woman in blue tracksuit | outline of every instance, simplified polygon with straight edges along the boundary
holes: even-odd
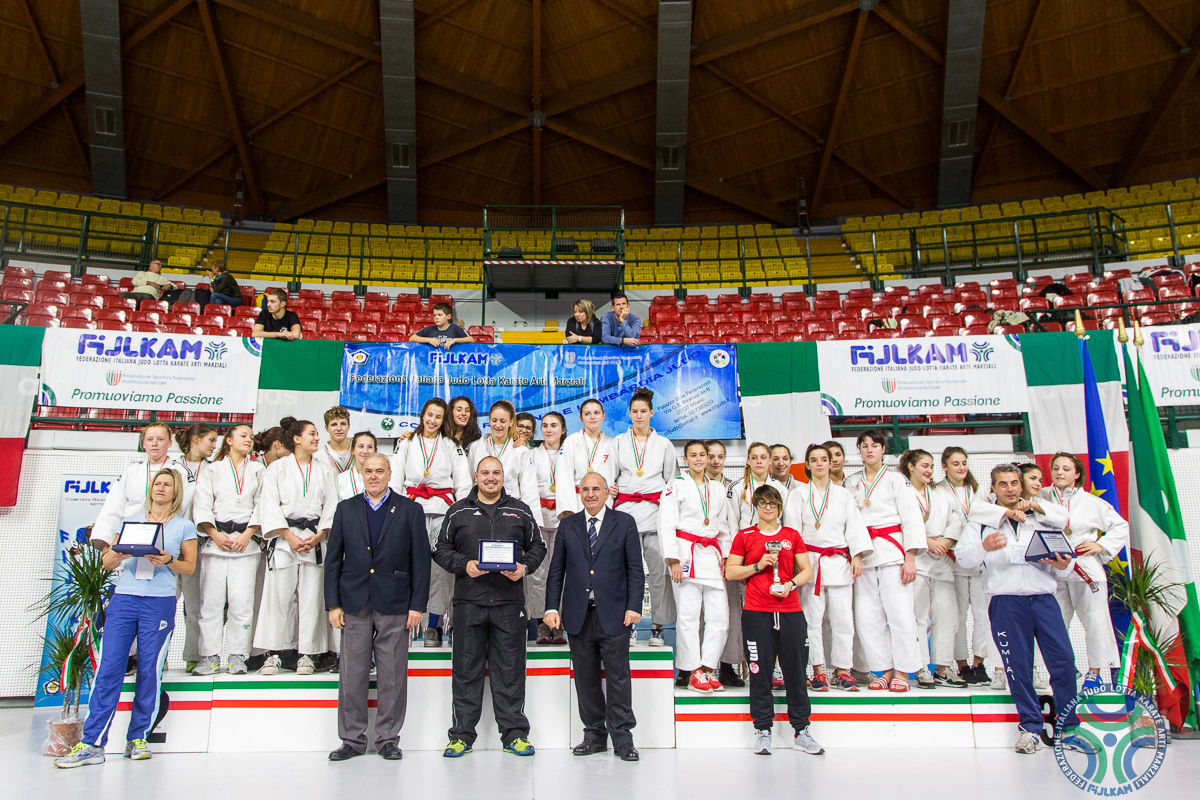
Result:
[[[100,657],[81,742],[67,756],[55,760],[56,767],[69,768],[105,762],[104,749],[121,693],[127,659],[135,639],[140,653],[132,711],[124,756],[134,760],[149,759],[152,755],[146,741],[157,715],[164,667],[175,622],[177,576],[189,576],[196,565],[196,531],[193,523],[180,515],[184,487],[177,471],[165,467],[153,475],[144,511],[125,518],[127,522],[155,522],[163,524],[163,548],[158,554],[135,559],[109,548],[103,553],[103,566],[109,570],[122,567],[112,599],[107,605]]]

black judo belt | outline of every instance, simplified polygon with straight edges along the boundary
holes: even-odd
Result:
[[[238,523],[230,521],[216,521],[213,524],[216,529],[227,535],[232,536],[244,533],[249,526],[248,522],[242,523]],[[261,551],[263,547],[263,541],[261,537],[256,535],[251,538],[259,547]]]
[[[305,518],[301,519],[285,518],[289,528],[294,529],[306,530],[316,534],[318,530],[318,518]],[[267,546],[268,569],[274,570],[273,556],[280,537],[273,537]],[[315,563],[320,566],[323,562],[323,543],[319,543],[315,551]]]

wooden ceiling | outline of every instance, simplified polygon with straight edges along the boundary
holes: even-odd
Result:
[[[749,221],[794,212],[801,178],[816,218],[936,206],[947,0],[882,0],[869,12],[846,0],[695,0],[689,96],[685,221]],[[387,219],[377,3],[360,0],[126,0],[121,3],[127,183],[130,198],[231,209],[236,169],[242,167],[258,189],[266,216],[285,204],[310,216]],[[656,31],[656,0],[416,0],[418,188],[422,223],[480,225],[482,205],[508,203],[621,204],[631,225],[653,222]],[[1161,180],[1200,172],[1200,0],[991,0],[987,5],[972,201],[983,202]],[[63,191],[90,192],[78,0],[0,0],[0,181]],[[536,103],[548,118],[537,134],[525,118]],[[239,116],[251,134],[240,148],[232,132]]]

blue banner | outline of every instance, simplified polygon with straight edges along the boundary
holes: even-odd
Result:
[[[605,432],[613,435],[629,428],[628,403],[633,391],[642,385],[654,391],[654,429],[670,439],[708,438],[741,439],[735,350],[717,345],[667,346],[650,345],[631,350],[605,346],[461,345],[445,351],[420,343],[386,344],[346,343],[340,386],[340,403],[352,412],[352,430],[367,429],[386,438],[417,427],[419,410],[428,398],[464,395],[473,400],[484,429],[488,409],[496,400],[509,400],[518,409],[539,418],[551,410],[565,415],[569,433],[579,429],[578,408],[591,397],[600,400],[606,408]]]

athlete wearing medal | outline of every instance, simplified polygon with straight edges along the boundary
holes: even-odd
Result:
[[[536,474],[528,457],[529,449],[517,442],[513,425],[516,413],[511,403],[502,400],[494,402],[489,410],[490,432],[472,445],[467,453],[469,474],[474,477],[483,458],[493,457],[500,461],[504,472],[504,490],[510,496],[526,504],[532,510],[540,507]]]
[[[855,495],[873,543],[873,553],[863,560],[863,574],[854,584],[855,623],[868,670],[884,673],[869,684],[869,689],[907,692],[909,687],[907,675],[920,669],[920,657],[917,645],[912,584],[916,577],[915,555],[927,547],[923,516],[907,480],[897,473],[886,468],[883,461],[887,440],[881,431],[871,430],[860,433],[857,442],[865,470],[847,479],[847,485]]]
[[[556,505],[557,462],[560,458],[565,431],[565,419],[559,412],[546,412],[541,421],[542,444],[530,450],[528,457],[537,481],[540,507],[531,508],[538,521],[543,540],[546,544],[547,554],[537,569],[526,576],[524,582],[527,611],[531,621],[537,620],[536,644],[541,645],[559,645],[567,643],[561,627],[552,629],[544,622],[548,574],[554,549],[559,520]]]
[[[954,657],[954,641],[959,623],[957,601],[954,588],[952,549],[961,533],[962,523],[952,512],[950,502],[945,493],[936,491],[931,484],[934,465],[933,456],[924,450],[914,449],[903,453],[896,471],[908,478],[924,520],[927,549],[916,556],[917,577],[914,583],[914,608],[919,646],[924,660],[917,674],[918,685],[922,688],[934,688],[938,683],[961,687],[967,685],[956,672]],[[929,673],[928,663],[936,664],[935,673]]]
[[[145,454],[145,459],[134,462],[124,469],[120,477],[112,486],[92,528],[89,541],[101,550],[107,549],[115,540],[124,519],[143,511],[149,493],[152,476],[165,467],[180,473],[181,485],[187,485],[183,466],[169,456],[171,437],[170,429],[164,423],[154,422],[142,429],[140,441],[141,447]]]
[[[465,497],[470,490],[472,482],[466,457],[450,436],[450,414],[446,403],[439,398],[429,398],[421,409],[418,432],[406,441],[399,442],[391,463],[391,487],[419,504],[425,516],[426,530],[431,547],[436,543],[447,509],[458,499]],[[424,643],[426,647],[440,647],[442,640],[441,621],[450,611],[450,596],[455,577],[435,563],[431,568],[429,595]]]
[[[787,492],[791,491],[798,483],[793,477],[790,472],[793,461],[793,457],[789,447],[782,444],[775,444],[770,446],[770,469],[771,475],[782,488],[781,494],[786,504]]]
[[[728,606],[724,585],[723,565],[732,537],[729,528],[725,494],[722,485],[705,477],[707,451],[702,441],[692,440],[684,448],[689,472],[673,480],[664,491],[660,501],[658,531],[665,562],[670,569],[677,611],[676,632],[676,667],[691,673],[688,688],[701,693],[725,690],[716,675],[727,632]],[[699,627],[702,607],[706,622],[702,643]]]
[[[677,457],[674,445],[650,427],[653,410],[653,391],[643,387],[633,393],[629,405],[631,428],[615,438],[615,462],[617,474],[609,493],[615,492],[613,507],[630,514],[636,522],[644,558],[648,568],[647,579],[649,584],[652,628],[648,642],[649,646],[662,646],[665,642],[662,626],[676,621],[675,599],[664,562],[658,522],[662,494],[678,475]]]
[[[366,489],[362,473],[362,465],[369,456],[376,454],[377,448],[377,442],[375,437],[371,432],[364,431],[354,434],[351,438],[351,447],[352,457],[350,467],[336,477],[335,486],[336,495],[339,502],[361,494]]]
[[[558,469],[557,492],[557,508],[560,519],[569,514],[578,512],[583,508],[578,493],[579,484],[585,474],[595,471],[600,473],[609,485],[610,497],[615,498],[614,488],[617,472],[615,453],[616,442],[602,431],[602,427],[606,415],[602,404],[598,400],[590,399],[581,404],[579,411],[583,429],[567,436],[563,445],[563,452]]]
[[[1110,503],[1088,492],[1084,487],[1086,477],[1082,460],[1072,454],[1059,452],[1051,460],[1052,487],[1043,488],[1037,496],[1066,508],[1069,522],[1063,530],[1076,554],[1072,570],[1056,573],[1057,583],[1056,598],[1062,609],[1064,624],[1069,628],[1072,617],[1077,615],[1084,628],[1088,671],[1083,683],[1084,689],[1102,683],[1102,667],[1120,667],[1120,659],[1109,609],[1105,563],[1116,557],[1129,541],[1129,525]]]
[[[810,479],[807,484],[798,484],[786,501],[784,518],[789,526],[796,529],[805,543],[815,578],[800,587],[800,601],[805,611],[809,648],[808,658],[813,667],[812,691],[827,692],[830,687],[824,638],[824,621],[828,617],[831,645],[828,659],[835,672],[831,684],[845,691],[858,692],[858,686],[850,673],[855,629],[853,605],[853,581],[863,573],[862,562],[874,549],[853,493],[830,480],[830,453],[826,445],[809,445],[805,455],[805,469]]]
[[[193,503],[193,519],[199,534],[198,550],[205,551],[206,567],[201,581],[198,619],[200,659],[192,674],[203,676],[219,673],[222,641],[226,642],[229,655],[228,670],[230,674],[246,674],[252,639],[258,569],[261,553],[257,507],[265,465],[250,458],[254,435],[248,425],[237,425],[227,431],[214,461],[198,478]]]
[[[175,433],[175,440],[181,452],[179,463],[183,470],[182,501],[179,516],[192,521],[195,490],[199,478],[206,468],[215,448],[218,437],[217,431],[205,423],[196,423]],[[200,659],[200,632],[198,619],[201,603],[202,558],[199,545],[192,574],[177,576],[179,588],[183,598],[184,628],[183,657],[187,671],[195,669]]]

